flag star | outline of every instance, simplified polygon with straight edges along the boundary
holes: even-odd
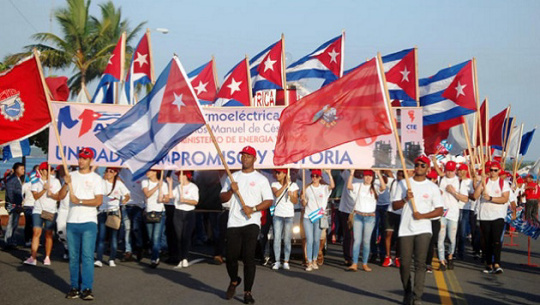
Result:
[[[336,52],[335,49],[332,49],[332,51],[328,53],[331,58],[330,62],[336,62],[337,64],[337,56],[341,53]]]
[[[264,71],[265,72],[269,69],[273,71],[274,71],[273,66],[276,62],[276,60],[271,60],[271,59],[270,55],[264,63],[265,66]]]
[[[465,94],[463,90],[467,85],[466,84],[462,85],[461,84],[458,80],[458,83],[456,87],[455,88],[457,93],[456,98],[458,98],[460,94],[465,96]]]
[[[206,87],[208,84],[208,82],[207,82],[203,84],[202,81],[199,81],[199,84],[193,89],[197,90],[197,95],[200,95],[202,91],[203,92],[207,92]]]
[[[183,103],[182,98],[183,94],[177,95],[173,92],[175,98],[172,104],[176,106],[177,106],[179,112],[181,111],[181,107],[183,106],[187,106]]]
[[[111,65],[112,63],[112,58],[113,58],[115,54],[112,54],[108,62],[108,65]]]
[[[148,54],[142,55],[141,53],[137,52],[137,58],[133,61],[136,62],[140,65],[138,66],[141,67],[145,64],[148,64],[147,59]]]
[[[233,77],[231,83],[226,87],[230,88],[230,95],[234,94],[235,91],[241,91],[239,87],[242,82],[243,81],[236,82]]]
[[[411,71],[408,71],[406,66],[405,66],[403,71],[400,71],[401,75],[402,73],[403,79],[402,77],[402,82],[407,81],[405,82],[409,82],[408,74],[409,76],[410,72]]]

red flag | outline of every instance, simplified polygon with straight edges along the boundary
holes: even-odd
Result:
[[[68,78],[64,76],[59,76],[61,77],[48,77],[45,79],[50,92],[51,92],[54,101],[66,101],[69,97],[70,91],[67,83],[68,79]]]
[[[377,59],[372,59],[349,74],[313,93],[284,109],[280,118],[280,125],[274,155],[274,164],[279,165],[296,162],[309,155],[355,140],[392,133],[387,105],[382,87]]]
[[[503,136],[502,138],[504,124],[507,114],[508,108],[491,118],[489,121],[489,141],[488,146],[503,146]]]
[[[205,101],[213,102],[216,98],[217,90],[216,78],[214,74],[214,68],[215,62],[212,57],[212,60],[206,64],[202,71],[195,77],[191,81],[192,86],[196,92],[198,98]]]
[[[217,105],[224,105],[228,103],[232,100],[242,103],[245,106],[250,106],[250,91],[251,89],[248,82],[248,66],[246,62],[247,60],[243,59],[242,61],[235,66],[222,85],[217,95],[218,98]],[[221,101],[218,99],[223,99]]]
[[[274,46],[262,60],[258,66],[257,73],[265,79],[283,88],[282,61],[282,40],[279,40]]]
[[[123,44],[124,38],[122,34],[113,52],[103,73],[104,75],[107,74],[111,75],[116,81],[120,81],[122,78],[122,71],[123,53],[125,48]]]
[[[38,133],[48,126],[51,120],[44,89],[36,58],[33,56],[19,63],[9,70],[0,75],[0,145],[14,141],[18,141]]]
[[[313,57],[318,58],[321,63],[332,72],[337,76],[340,77],[342,73],[342,57],[344,42],[344,34],[342,34],[341,37],[330,44],[319,54]]]

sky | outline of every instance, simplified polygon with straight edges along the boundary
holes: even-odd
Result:
[[[114,2],[133,26],[145,20],[149,29],[168,28],[168,35],[152,30],[151,37],[156,76],[164,68],[175,52],[189,72],[209,60],[215,55],[220,83],[225,74],[246,55],[253,56],[285,35],[286,54],[290,63],[308,54],[324,42],[339,35],[343,29],[346,33],[345,50],[345,68],[351,68],[380,52],[384,55],[416,46],[418,50],[418,70],[420,78],[427,77],[448,66],[460,63],[475,57],[477,61],[479,95],[482,99],[489,96],[489,109],[491,117],[511,104],[511,115],[516,117],[519,124],[524,123],[524,132],[534,128],[539,114],[536,99],[540,92],[540,88],[537,84],[540,77],[540,1],[529,0],[523,1],[482,0],[474,1],[421,1],[417,0],[399,1],[384,0],[372,1],[261,0],[241,1],[163,1],[120,0]],[[11,53],[20,52],[24,46],[32,43],[31,34],[51,31],[59,35],[59,27],[51,18],[51,9],[66,6],[62,0],[0,0],[0,9],[3,13],[0,23],[0,59]],[[540,155],[540,138],[533,141],[525,160],[536,160]],[[106,1],[92,1],[90,13],[97,16],[99,12],[98,4]],[[97,82],[88,85],[92,93]],[[71,71],[61,71],[68,76]]]

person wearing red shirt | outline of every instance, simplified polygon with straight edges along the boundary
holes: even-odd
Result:
[[[528,175],[526,178],[525,191],[526,202],[525,207],[525,211],[526,215],[524,219],[538,223],[538,198],[540,195],[540,188],[537,183],[533,181],[532,175]]]

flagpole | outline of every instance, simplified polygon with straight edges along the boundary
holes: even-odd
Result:
[[[148,49],[150,61],[151,79],[151,83],[154,84],[155,84],[155,79],[154,62],[152,52],[151,39],[150,30],[151,29],[147,28],[146,35],[147,35],[148,45]]]
[[[249,94],[250,106],[253,106],[253,93],[251,77],[250,71],[250,67],[247,53],[245,56],[247,74],[247,78]]]
[[[120,91],[123,86],[120,86],[123,82],[124,67],[125,55],[126,31],[124,31],[121,36],[121,40],[120,61],[120,77],[119,82],[114,82],[114,87],[116,88],[114,105],[115,104],[119,104],[119,99]]]
[[[480,102],[479,98],[478,81],[477,74],[476,59],[474,56],[472,60],[473,69],[475,98],[476,103],[477,107],[477,111],[480,112]],[[483,165],[485,162],[484,153],[482,148],[481,161]],[[482,141],[483,143],[483,137],[481,132],[480,134],[481,143]],[[478,124],[481,125],[481,119]],[[487,98],[486,100],[486,108],[487,106]],[[487,113],[487,108],[486,110],[486,115]]]
[[[66,174],[69,173],[64,153],[63,148],[56,122],[56,119],[53,112],[49,94],[44,76],[42,67],[37,50],[33,48],[33,53],[36,60],[42,83],[50,116],[51,118],[51,126],[54,131],[58,144],[60,154],[63,166]]]
[[[475,163],[474,156],[472,153],[472,147],[469,135],[469,131],[468,124],[466,120],[466,118],[464,118],[462,126],[465,134],[465,138],[467,143],[467,147],[469,152],[469,158],[473,171],[475,168]]]
[[[216,95],[218,91],[219,93],[219,86],[217,74],[217,70],[215,62],[215,58],[213,54],[211,59],[212,63],[212,67],[214,78],[215,85],[216,89]]]
[[[384,71],[382,60],[380,53],[378,51],[377,56],[379,72],[383,81],[384,88],[387,106],[389,110],[390,119],[392,126],[392,130],[395,138],[397,149],[399,154],[406,183],[408,190],[413,190],[410,183],[405,161],[399,136],[397,132],[397,127],[392,106],[391,104],[385,76]],[[414,213],[418,212],[417,211],[416,206],[414,198],[411,198],[410,203],[411,201],[411,207]]]
[[[490,119],[489,110],[489,104],[488,99],[486,96],[485,103],[486,101],[485,114],[486,118],[485,121],[486,127],[485,125],[486,134],[485,132],[486,136],[485,145],[488,157],[488,161],[492,159],[491,151],[489,143],[490,133],[489,123]]]
[[[506,158],[506,153],[508,141],[508,139],[513,128],[514,123],[512,119],[512,121],[509,129],[508,128],[508,123],[507,123],[510,118],[510,115],[511,105],[508,106],[506,114],[505,119],[503,122],[503,128],[502,137],[503,143],[502,147],[501,162],[504,170],[504,166]],[[508,135],[507,133],[506,130],[509,130]]]
[[[417,107],[420,107],[419,96],[419,86],[418,67],[418,62],[417,49],[418,49],[415,45],[414,49],[415,67],[415,89],[416,101]]]
[[[517,166],[518,162],[519,152],[521,146],[523,131],[524,125],[522,122],[520,130],[520,135],[518,139],[518,142],[516,155],[514,158],[513,170],[512,175],[512,180],[514,185],[516,184],[516,180],[515,177],[517,170]]]
[[[284,105],[287,106],[289,105],[289,100],[287,87],[286,76],[286,72],[285,53],[285,42],[284,35],[283,32],[281,36],[282,50],[281,58],[282,72],[282,81],[284,93]]]

